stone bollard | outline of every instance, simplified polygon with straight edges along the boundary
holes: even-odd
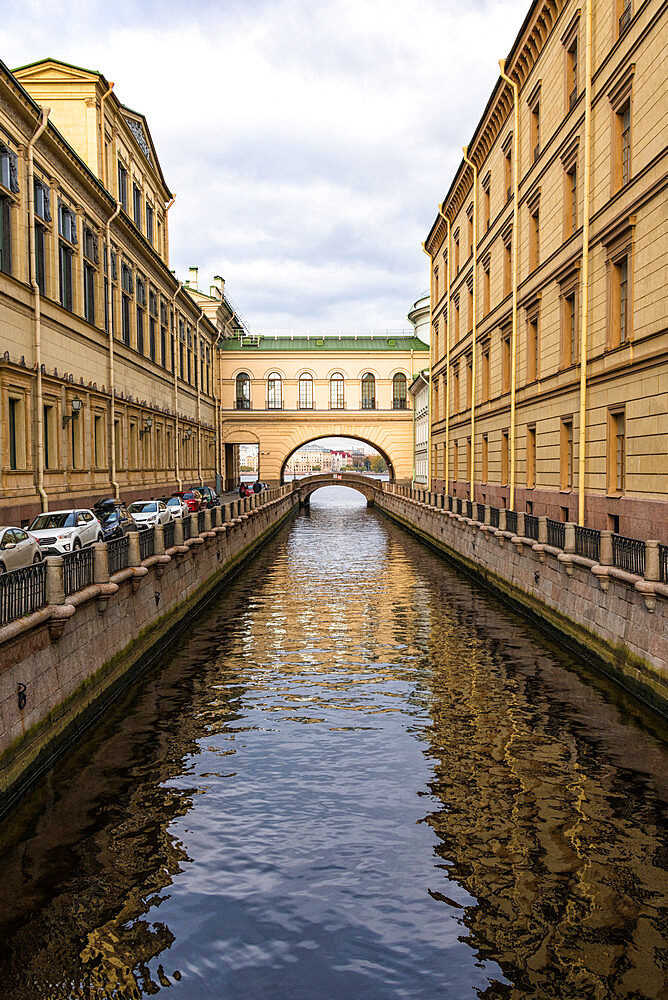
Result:
[[[222,524],[222,509],[220,506],[216,506],[213,510],[213,527],[220,527]]]
[[[94,584],[100,584],[109,582],[108,548],[105,542],[98,542],[93,545],[94,558],[93,579]]]
[[[575,523],[571,522],[567,522],[564,526],[564,552],[570,554],[574,554],[576,550],[575,543]]]
[[[199,533],[198,521],[198,517],[197,513],[190,513],[190,537],[194,538],[198,537]]]
[[[525,537],[525,516],[524,512],[517,512],[517,531],[516,533],[518,537]]]
[[[223,509],[223,519],[224,523],[228,523],[232,520],[234,515],[232,510],[233,506],[233,503],[226,503]]]
[[[63,561],[61,556],[47,556],[46,559],[47,568],[46,573],[46,599],[48,605],[61,605],[65,603],[63,567]]]
[[[539,543],[544,544],[548,544],[547,516],[538,516],[538,539]]]
[[[489,526],[491,522],[491,518],[490,505],[484,504],[483,523]]]
[[[183,519],[176,519],[174,527],[174,546],[182,546],[184,541],[183,523]]]
[[[129,544],[128,555],[128,567],[137,567],[141,566],[139,539],[139,532],[135,531],[132,531],[128,533]]]
[[[438,497],[438,506],[441,511],[444,507],[444,497],[441,493]]]
[[[165,551],[164,536],[164,526],[161,524],[156,524],[154,528],[154,555],[164,555]]]
[[[500,508],[499,513],[499,531],[506,531],[506,508]]]
[[[600,541],[599,564],[605,566],[612,566],[613,564],[612,531],[604,529],[600,533]]]
[[[652,582],[658,582],[660,578],[659,540],[646,540],[645,545],[645,565],[644,580]]]
[[[212,523],[212,513],[210,509],[206,509],[204,513],[204,530],[208,532],[211,531]]]

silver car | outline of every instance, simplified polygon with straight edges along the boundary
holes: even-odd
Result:
[[[44,555],[58,555],[103,541],[102,526],[90,509],[72,509],[38,514],[28,529],[38,541]]]
[[[41,561],[42,555],[39,544],[35,538],[22,528],[14,527],[0,527],[0,573],[22,568]]]
[[[152,501],[136,501],[130,504],[128,508],[129,512],[132,516],[139,527],[149,527],[159,523],[164,525],[172,520],[172,514],[163,501],[150,500]]]
[[[185,516],[188,516],[190,512],[187,504],[178,497],[170,497],[166,502],[166,507],[170,512],[173,520],[181,519]]]

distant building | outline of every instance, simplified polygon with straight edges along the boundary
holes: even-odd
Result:
[[[421,372],[414,380],[408,390],[413,400],[414,432],[413,436],[414,446],[414,471],[413,482],[421,486],[428,487],[428,451],[429,429],[429,377],[428,372]]]

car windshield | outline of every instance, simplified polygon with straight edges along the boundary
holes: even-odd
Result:
[[[49,513],[38,515],[31,524],[29,530],[49,530],[58,529],[66,527],[73,527],[75,524],[75,516],[73,512],[61,512],[57,513]]]
[[[98,510],[96,513],[98,520],[103,524],[113,523],[119,519],[119,514],[117,510],[112,508],[108,510]]]
[[[167,501],[167,506],[177,506],[177,507],[181,505],[181,502],[179,498],[175,497],[171,498]]]
[[[195,495],[191,492],[186,492],[188,493],[184,493],[184,499],[196,499]]]
[[[154,513],[157,509],[157,504],[154,502],[142,502],[138,501],[131,504],[129,508],[130,513],[134,514],[137,513]]]

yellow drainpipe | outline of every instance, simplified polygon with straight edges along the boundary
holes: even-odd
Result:
[[[105,102],[110,96],[114,86],[114,81],[109,82],[107,91],[102,96],[100,106],[100,120],[101,142],[101,154],[102,166],[101,175],[103,185],[108,188],[107,166],[105,150]]]
[[[200,486],[204,485],[202,474],[201,457],[201,367],[199,353],[200,349],[199,334],[199,324],[204,315],[200,310],[200,315],[197,317],[195,335],[195,349],[196,351],[195,362],[198,367],[196,369],[197,393],[197,449],[198,477],[200,481]]]
[[[176,194],[173,194],[164,211],[164,259],[166,264],[169,265],[169,244],[168,221],[168,213],[174,203],[176,198]]]
[[[472,226],[473,230],[472,251],[472,264],[473,268],[472,291],[473,306],[472,327],[472,375],[471,398],[470,434],[471,439],[470,454],[470,501],[475,501],[475,413],[476,391],[476,339],[477,317],[477,244],[478,238],[477,233],[478,229],[477,212],[477,168],[468,156],[468,147],[463,147],[463,154],[464,162],[470,166],[473,172],[473,215]]]
[[[446,388],[445,413],[445,447],[444,451],[445,469],[445,494],[449,495],[449,421],[450,399],[450,264],[451,260],[450,247],[451,230],[450,221],[443,211],[443,203],[438,208],[439,214],[444,220],[446,224],[447,252],[446,283]]]
[[[174,365],[173,380],[173,400],[175,419],[175,476],[178,486],[178,491],[182,492],[182,481],[180,477],[180,452],[179,429],[178,400],[178,370],[179,366],[178,361],[179,356],[178,351],[178,315],[176,309],[176,299],[183,284],[179,281],[178,286],[174,294],[172,302],[172,307],[174,315],[174,328],[172,332],[173,364]]]
[[[36,381],[36,432],[35,453],[37,469],[37,491],[40,497],[43,512],[48,512],[48,497],[44,488],[44,451],[42,366],[41,361],[41,297],[36,275],[34,182],[34,145],[47,126],[50,108],[44,107],[42,111],[42,119],[27,147],[29,236],[30,260],[30,277],[34,300],[34,351],[37,374]]]
[[[588,305],[589,245],[590,213],[591,135],[591,91],[592,69],[592,21],[591,0],[585,0],[585,30],[586,36],[585,81],[584,164],[582,270],[580,350],[580,403],[579,426],[578,483],[578,524],[584,527],[585,517],[585,471],[587,376]]]
[[[422,245],[423,252],[430,258],[430,296],[429,345],[430,360],[429,371],[428,408],[428,457],[427,480],[427,489],[431,492],[432,484],[432,380],[431,376],[432,370],[432,354],[433,334],[432,321],[434,304],[433,301],[433,259],[430,253],[426,249],[424,241]]]
[[[110,458],[110,480],[116,498],[120,500],[120,488],[116,478],[117,474],[115,448],[115,385],[114,362],[113,305],[111,259],[111,224],[121,211],[121,203],[117,201],[115,210],[108,219],[106,225],[106,263],[107,285],[108,349],[108,375],[110,395],[110,421],[109,436]]]
[[[517,341],[517,301],[518,283],[517,279],[518,263],[518,196],[519,174],[519,109],[518,86],[505,72],[505,58],[499,61],[501,78],[513,89],[514,110],[513,159],[513,222],[512,245],[512,307],[510,413],[510,463],[509,508],[514,511],[515,503],[516,425],[516,363]]]

